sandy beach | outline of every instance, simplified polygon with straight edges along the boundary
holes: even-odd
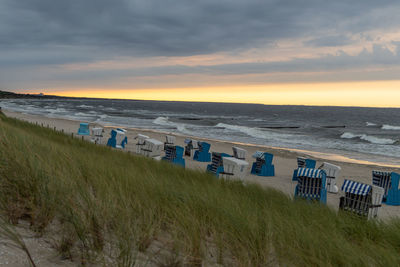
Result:
[[[293,170],[297,168],[297,163],[296,158],[299,156],[305,156],[316,160],[319,167],[323,162],[328,162],[340,166],[342,170],[340,175],[337,179],[337,185],[339,190],[345,178],[369,184],[373,183],[371,174],[372,170],[393,171],[400,172],[400,168],[374,165],[373,163],[363,162],[352,160],[339,156],[308,151],[292,150],[247,144],[207,139],[145,129],[129,128],[123,127],[127,130],[128,144],[125,150],[135,154],[136,144],[135,135],[142,134],[164,142],[166,134],[176,136],[176,145],[184,146],[184,140],[187,138],[206,141],[211,144],[210,152],[221,152],[232,154],[232,146],[237,146],[247,150],[246,160],[249,164],[249,169],[245,178],[245,182],[251,182],[259,184],[262,186],[274,188],[292,196],[296,183],[292,181]],[[80,122],[77,121],[26,114],[8,111],[3,110],[7,116],[16,118],[61,131],[63,131],[67,134],[72,134],[76,137],[77,130]],[[256,151],[264,151],[274,154],[273,164],[275,165],[275,177],[262,177],[250,174],[251,163],[255,161],[251,156]],[[383,205],[379,212],[379,218],[386,219],[400,215],[400,207]],[[197,162],[186,156],[185,155],[186,167],[187,168],[205,171],[208,163]],[[328,193],[327,202],[330,207],[337,210],[339,205],[340,189],[338,194]],[[111,129],[119,126],[103,126],[91,123],[90,127],[100,126],[105,128],[105,134],[102,142],[106,144]],[[85,136],[88,141],[90,136]]]

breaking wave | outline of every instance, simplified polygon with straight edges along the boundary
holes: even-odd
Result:
[[[170,121],[168,117],[157,117],[157,118],[153,120],[153,123],[158,125],[165,126],[174,127],[180,132],[188,134],[192,134],[192,132],[186,128],[185,124],[179,123],[174,122]]]
[[[400,126],[385,125],[383,125],[382,128],[384,130],[400,130]]]
[[[364,134],[355,134],[348,132],[346,132],[341,135],[341,138],[346,139],[355,139],[357,138],[361,140],[369,142],[373,144],[391,145],[396,143],[397,141],[392,139],[386,138],[381,138]]]

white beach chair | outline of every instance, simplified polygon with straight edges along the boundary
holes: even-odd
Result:
[[[341,170],[341,167],[338,166],[330,163],[324,162],[323,163],[318,169],[321,169],[325,171],[326,175],[326,183],[327,191],[331,193],[338,193],[338,188],[336,184],[336,178],[338,178]]]
[[[140,154],[141,153],[141,149],[144,145],[145,144],[145,140],[151,138],[145,135],[139,134],[134,138],[137,140],[136,145],[136,153]]]
[[[381,187],[378,186],[365,184],[350,180],[345,179],[343,184],[341,188],[345,195],[340,198],[340,202],[339,207],[342,210],[353,213],[362,217],[369,219],[374,218],[378,216],[378,210],[381,205],[385,190]]]
[[[116,130],[117,134],[116,137],[116,141],[117,143],[116,148],[123,149],[124,149],[127,142],[126,132],[128,132],[124,129],[118,128]]]
[[[247,152],[246,150],[235,146],[232,147],[233,153],[233,157],[241,160],[245,160]]]
[[[161,159],[160,155],[163,147],[163,143],[160,141],[155,139],[147,138],[149,139],[145,139],[144,145],[142,146],[140,154],[141,154],[147,157],[153,157],[151,158]]]
[[[97,128],[92,128],[92,132],[91,141],[92,142],[96,144],[100,144],[102,143],[103,133],[104,132],[103,128],[99,127],[95,127]]]
[[[173,146],[175,144],[176,138],[175,136],[168,135],[164,136],[166,137],[166,141],[164,143],[164,151],[168,145],[172,145]]]
[[[247,161],[232,157],[222,157],[224,171],[220,174],[222,178],[229,179],[236,178],[242,180],[243,182],[248,168],[249,163]]]

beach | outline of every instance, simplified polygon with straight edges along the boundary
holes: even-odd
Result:
[[[176,140],[175,144],[184,147],[184,139],[191,138],[201,141],[205,141],[211,144],[210,152],[220,152],[232,154],[232,146],[236,146],[247,150],[246,160],[249,164],[249,168],[245,177],[244,181],[250,183],[257,183],[264,187],[271,187],[281,191],[292,197],[296,184],[292,179],[293,172],[297,167],[297,157],[300,156],[311,158],[317,161],[317,168],[324,162],[328,162],[340,166],[341,170],[340,176],[337,178],[338,194],[328,193],[327,200],[327,204],[336,211],[339,205],[340,192],[340,188],[343,183],[344,179],[348,179],[368,184],[372,184],[372,177],[371,172],[375,170],[400,172],[400,168],[378,165],[372,163],[347,159],[338,155],[326,154],[317,152],[296,150],[283,149],[264,146],[201,138],[167,132],[162,132],[154,130],[122,127],[127,130],[128,143],[125,150],[131,153],[135,153],[136,145],[135,137],[139,134],[143,134],[160,141],[164,142],[166,134],[175,136]],[[12,117],[61,131],[67,134],[74,134],[75,137],[82,138],[76,135],[79,125],[79,121],[41,116],[3,110],[7,116]],[[275,166],[275,177],[263,177],[250,174],[251,163],[255,161],[251,156],[257,151],[262,151],[274,154],[273,163]],[[394,206],[382,205],[378,214],[379,218],[384,219],[394,218],[400,214],[400,206]],[[185,155],[186,168],[205,171],[208,163],[197,162]],[[105,131],[102,143],[106,144],[111,129],[120,126],[104,126],[94,123],[90,123],[90,128],[98,126],[104,127]],[[90,140],[90,136],[84,136],[85,139]]]

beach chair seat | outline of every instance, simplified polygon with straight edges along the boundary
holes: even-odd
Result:
[[[194,155],[193,159],[200,162],[210,162],[211,160],[211,153],[209,152],[210,148],[210,144],[206,142],[198,142],[198,150],[196,150]]]
[[[233,153],[233,157],[241,160],[245,160],[247,152],[246,150],[235,146],[232,147]]]
[[[137,139],[135,152],[139,154],[140,154],[141,150],[145,143],[145,140],[150,138],[150,137],[145,135],[139,134],[135,137],[136,141]]]
[[[198,149],[198,142],[196,140],[190,139],[185,139],[184,142],[186,144],[185,147],[185,156],[189,156],[190,157],[192,153],[192,150]]]
[[[220,173],[222,173],[224,172],[223,157],[231,157],[231,155],[224,153],[213,152],[212,155],[212,163],[207,165],[207,171],[212,173],[218,177],[219,177]]]
[[[297,180],[298,183],[295,189],[294,196],[297,198],[301,198],[309,200],[315,200],[321,203],[326,204],[326,174],[324,170],[317,169],[313,168],[297,168],[298,173]]]
[[[110,135],[112,136],[108,139],[107,143],[107,147],[108,146],[119,149],[124,149],[127,143],[126,130],[119,128],[115,129],[112,129]]]
[[[243,181],[245,177],[247,169],[249,164],[247,161],[243,160],[233,157],[222,157],[223,165],[223,171],[224,172],[220,173],[222,178],[229,179],[233,179],[237,178]]]
[[[325,162],[317,169],[321,169],[325,171],[326,175],[326,177],[327,191],[331,193],[338,193],[338,188],[336,184],[336,180],[340,173],[341,169],[342,168],[338,166],[330,163]]]
[[[373,185],[381,187],[386,191],[384,191],[383,202],[388,205],[400,205],[400,186],[399,182],[400,178],[400,174],[393,172],[373,171],[372,174],[372,181]]]
[[[316,161],[312,159],[302,157],[298,157],[297,160],[297,168],[315,168],[316,164]],[[292,180],[293,181],[297,181],[297,169],[295,169],[293,173]]]
[[[89,124],[87,123],[80,123],[80,128],[79,126],[78,133],[76,134],[81,135],[90,135]]]
[[[168,161],[172,163],[180,166],[185,167],[185,159],[183,159],[183,154],[184,150],[183,147],[179,146],[168,145],[166,146],[165,155],[162,159]]]
[[[251,174],[268,177],[269,176],[275,176],[275,169],[273,163],[272,165],[273,158],[273,154],[272,154],[265,152],[259,151],[257,151],[251,156],[257,160],[252,164]]]
[[[176,137],[175,136],[167,135],[165,136],[166,140],[164,143],[164,150],[166,150],[166,147],[169,145],[174,145],[176,140]]]
[[[102,143],[103,133],[104,132],[103,128],[99,127],[94,127],[96,128],[92,128],[92,132],[91,141],[92,142],[96,144],[100,144]]]
[[[142,146],[140,154],[141,154],[147,157],[158,158],[161,154],[161,152],[163,148],[163,143],[160,141],[155,139],[149,138],[147,140],[146,138],[143,146]]]
[[[354,181],[345,179],[341,189],[345,194],[340,199],[339,209],[343,211],[349,212],[360,216],[369,219],[374,218],[378,216],[378,210],[381,206],[384,193],[384,189],[381,187],[373,185],[370,185]]]

